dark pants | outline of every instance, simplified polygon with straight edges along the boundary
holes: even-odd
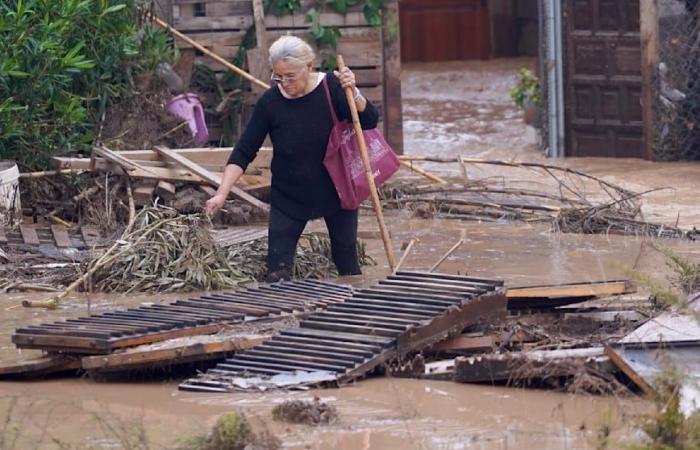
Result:
[[[308,221],[291,218],[273,206],[270,212],[268,239],[268,249],[267,264],[268,270],[267,281],[271,282],[283,279],[290,279],[298,240]],[[356,241],[357,235],[358,214],[357,210],[341,210],[332,215],[324,217],[331,241],[331,251],[333,260],[340,275],[355,275],[361,273],[358,261]]]

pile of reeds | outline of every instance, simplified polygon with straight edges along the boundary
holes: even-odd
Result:
[[[330,241],[327,235],[319,233],[304,233],[300,238],[296,251],[292,273],[293,278],[301,279],[310,278],[325,278],[337,276],[337,272],[331,256]],[[267,237],[227,247],[227,255],[228,261],[252,279],[263,280],[266,274],[266,260],[268,245]],[[374,260],[367,255],[364,243],[357,241],[358,255],[360,266],[374,265]]]
[[[98,269],[93,276],[93,283],[97,290],[107,292],[117,291],[122,292],[146,291],[161,292],[181,290],[203,290],[231,288],[251,279],[246,274],[229,263],[224,252],[219,249],[199,215],[181,215],[176,210],[164,207],[142,209],[135,218],[134,222],[123,234],[120,240],[122,244],[112,261]]]
[[[227,289],[246,282],[265,279],[266,271],[267,238],[235,244],[223,249],[218,247],[201,215],[181,215],[176,210],[165,207],[149,207],[141,210],[137,215],[134,222],[121,236],[119,249],[91,276],[95,290],[105,292],[166,292],[171,291]],[[297,249],[293,274],[294,278],[324,278],[337,275],[331,256],[329,238],[324,234],[310,233],[302,235]],[[363,243],[358,242],[358,253],[361,266],[375,263],[366,253]],[[101,256],[96,256],[88,264],[86,270],[99,263]]]

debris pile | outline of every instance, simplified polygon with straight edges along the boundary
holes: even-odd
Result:
[[[409,208],[416,217],[428,218],[435,216],[462,220],[499,221],[503,220],[547,223],[563,233],[603,234],[607,233],[697,240],[700,236],[698,230],[684,230],[672,225],[665,225],[646,222],[641,215],[641,198],[652,191],[637,193],[589,174],[568,168],[548,164],[457,158],[403,156],[404,162],[410,161],[411,168],[417,162],[459,164],[462,171],[461,179],[420,185],[413,182],[401,182],[382,186],[381,192],[384,208]],[[498,166],[500,170],[497,175],[480,178],[470,178],[466,167]],[[514,175],[504,176],[503,170],[510,170]],[[522,174],[522,180],[515,172]]]
[[[278,421],[299,424],[319,425],[320,424],[333,424],[339,420],[339,415],[337,409],[333,406],[321,401],[318,397],[314,397],[313,401],[293,400],[289,400],[275,406],[272,411],[272,417]]]

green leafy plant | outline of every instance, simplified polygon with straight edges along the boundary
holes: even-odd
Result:
[[[46,168],[50,156],[88,149],[94,138],[93,131],[109,104],[130,94],[134,75],[152,68],[158,59],[165,60],[174,54],[162,32],[147,30],[139,32],[137,0],[66,0],[58,2],[46,0],[18,0],[13,2],[0,2],[0,141],[0,159],[13,159],[30,169]]]
[[[541,103],[541,92],[540,81],[529,69],[523,68],[519,71],[519,79],[517,85],[511,90],[510,95],[513,100],[518,107],[524,108],[530,105],[539,106]]]

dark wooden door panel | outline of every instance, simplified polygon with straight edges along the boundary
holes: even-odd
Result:
[[[639,27],[639,0],[565,0],[565,75],[567,156],[644,157],[641,99],[641,49]]]
[[[490,24],[487,0],[403,0],[399,3],[400,13],[401,43],[402,62],[448,61],[452,60],[485,59],[490,56]]]

